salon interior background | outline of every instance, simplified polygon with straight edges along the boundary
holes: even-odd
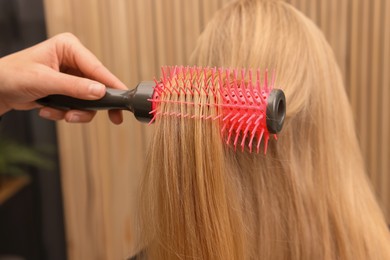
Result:
[[[67,249],[69,259],[121,259],[130,254],[134,235],[133,212],[135,208],[138,181],[151,131],[148,126],[139,124],[130,113],[125,114],[125,122],[120,127],[110,124],[105,114],[101,112],[92,123],[87,125],[77,125],[58,123],[57,130],[60,152]],[[104,64],[132,89],[137,82],[159,76],[160,65],[186,64],[198,36],[211,16],[229,0],[120,0],[116,1],[94,0],[44,0],[47,28],[49,37],[66,30],[73,33],[102,60]],[[390,73],[390,0],[286,0],[310,17],[322,30],[333,48],[342,71],[345,84],[353,109],[360,142],[367,168],[367,172],[389,222],[390,218]]]

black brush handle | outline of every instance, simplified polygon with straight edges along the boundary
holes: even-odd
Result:
[[[153,81],[143,81],[135,89],[129,90],[122,90],[107,88],[105,94],[101,99],[95,100],[87,100],[79,99],[63,95],[51,95],[37,100],[36,102],[42,105],[63,110],[77,109],[78,110],[109,110],[113,109],[128,110],[134,113],[136,118],[141,121],[149,121],[153,117],[149,113],[152,109],[152,104],[149,100],[153,95],[155,84]]]
[[[63,95],[50,95],[43,98],[37,100],[36,102],[44,106],[66,110],[74,109],[81,110],[99,110],[120,109],[131,110],[128,108],[129,102],[130,90],[122,90],[107,88],[105,95],[101,99],[95,100],[87,100],[79,99]]]

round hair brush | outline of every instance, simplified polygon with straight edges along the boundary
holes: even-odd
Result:
[[[243,151],[246,143],[251,153],[254,145],[259,153],[260,142],[264,139],[264,153],[266,153],[269,139],[272,133],[276,139],[276,134],[280,132],[284,122],[286,110],[286,103],[285,96],[282,90],[274,88],[275,78],[274,72],[270,84],[268,80],[268,74],[267,69],[262,77],[259,71],[231,69],[192,67],[175,67],[162,67],[162,76],[160,80],[140,82],[134,90],[120,90],[107,88],[105,96],[98,100],[82,100],[62,95],[51,95],[36,101],[41,105],[66,110],[72,109],[83,110],[100,110],[119,109],[131,111],[139,121],[152,123],[161,116],[171,116],[207,120],[219,120],[221,128],[221,132],[227,144],[233,143],[235,149],[240,145]],[[170,112],[164,112],[162,108],[170,105]]]

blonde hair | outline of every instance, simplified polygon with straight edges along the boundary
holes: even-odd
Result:
[[[276,85],[285,91],[287,102],[287,113],[284,128],[277,141],[270,141],[267,155],[240,151],[236,152],[222,142],[218,121],[170,117],[159,117],[155,125],[155,132],[149,150],[141,197],[142,242],[146,244],[145,255],[151,259],[390,259],[390,237],[382,214],[369,187],[355,132],[353,119],[338,67],[331,49],[317,27],[302,14],[291,6],[281,1],[248,0],[234,2],[219,11],[208,25],[199,40],[192,59],[194,65],[275,69],[277,73]],[[170,112],[174,105],[167,104],[160,107],[161,112]]]

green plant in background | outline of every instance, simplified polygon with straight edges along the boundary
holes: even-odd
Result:
[[[41,147],[41,149],[35,149],[25,145],[16,142],[10,139],[0,135],[0,188],[2,187],[4,182],[9,178],[24,175],[26,174],[26,166],[31,166],[47,170],[52,169],[54,165],[52,161],[47,158],[47,154],[52,150],[47,147]]]

